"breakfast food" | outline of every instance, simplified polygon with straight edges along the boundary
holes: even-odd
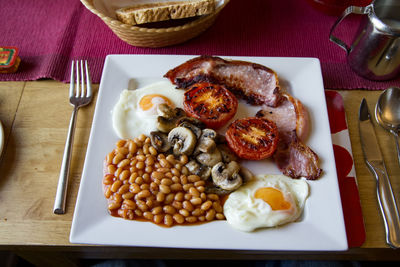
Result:
[[[209,128],[217,129],[225,125],[230,120],[233,118],[237,110],[238,102],[235,96],[223,86],[204,82],[202,83],[197,83],[191,86],[190,89],[185,92],[184,97],[184,108],[186,113],[190,116],[198,119],[204,123]]]
[[[252,105],[258,105],[262,108],[255,116],[266,118],[276,123],[278,127],[279,142],[274,157],[277,164],[284,174],[293,178],[306,177],[307,179],[314,180],[320,177],[323,171],[319,167],[319,159],[316,153],[303,142],[308,133],[309,127],[308,115],[306,110],[301,101],[293,97],[289,94],[281,91],[277,74],[272,70],[264,66],[250,62],[230,60],[225,60],[219,57],[207,56],[201,56],[192,59],[168,71],[164,76],[180,88],[186,89],[195,83],[204,81],[221,84]]]
[[[274,157],[278,167],[282,170],[283,174],[287,175],[294,178],[305,177],[310,180],[314,180],[320,177],[322,171],[319,167],[319,160],[318,155],[302,142],[307,138],[309,127],[309,120],[307,111],[301,102],[287,93],[283,93],[283,102],[277,107],[269,107],[264,105],[261,110],[257,112],[256,117],[268,119],[276,122],[280,139]]]
[[[234,192],[230,194],[224,205],[224,213],[228,223],[234,228],[239,230],[248,232],[263,227],[273,227],[295,221],[298,219],[302,212],[309,193],[308,184],[303,180],[295,180],[282,175],[266,175],[262,176],[258,176],[253,180],[244,185]]]
[[[184,165],[188,163],[188,157],[184,155],[177,157],[171,154],[158,153],[156,149],[151,145],[151,139],[143,134],[133,140],[122,140],[118,141],[115,149],[107,155],[105,162],[103,183],[105,196],[108,200],[108,209],[111,215],[129,219],[150,221],[160,225],[169,227],[178,224],[190,224],[224,219],[220,196],[205,192],[205,182],[199,176],[190,174],[188,170]]]
[[[172,83],[177,85],[177,87],[186,89],[195,83],[205,81],[224,85],[228,89],[240,97],[245,99],[249,104],[256,105],[265,104],[271,106],[276,106],[280,103],[281,92],[277,74],[273,70],[259,64],[249,62],[234,60],[225,60],[219,57],[207,56],[201,56],[192,59],[168,71],[164,76],[169,79]]]
[[[144,134],[149,135],[151,131],[156,130],[156,126],[158,114],[157,108],[160,104],[165,103],[172,107],[182,107],[183,92],[174,88],[168,81],[162,81],[134,90],[124,90],[121,94],[119,100],[113,108],[112,115],[113,127],[119,138],[124,139],[128,138],[132,139],[143,133]]]
[[[215,0],[144,0],[132,0],[131,5],[116,10],[116,15],[119,20],[127,24],[132,25],[163,21],[174,19],[179,19],[203,15],[212,13],[215,9]]]
[[[232,123],[231,123],[226,133],[226,138],[229,146],[240,158],[252,160],[258,160],[267,158],[273,155],[277,147],[278,141],[279,140],[277,127],[275,123],[266,119],[253,117],[236,120]]]

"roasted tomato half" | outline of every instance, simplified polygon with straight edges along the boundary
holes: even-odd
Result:
[[[241,158],[252,160],[259,160],[267,158],[273,155],[277,147],[279,137],[277,127],[275,123],[263,118],[250,117],[248,118],[238,119],[231,123],[226,133],[226,139],[230,148]]]
[[[193,84],[190,89],[184,93],[184,109],[189,116],[194,117],[205,123],[208,128],[218,129],[227,123],[231,119],[233,118],[237,110],[238,102],[234,95],[222,85],[213,84],[206,82]]]

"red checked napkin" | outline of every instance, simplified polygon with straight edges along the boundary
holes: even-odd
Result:
[[[355,171],[348,129],[347,126],[343,101],[342,95],[335,91],[326,90],[325,92],[331,131],[338,178],[344,217],[348,243],[349,247],[359,247],[365,242],[365,230],[356,178],[355,177]]]

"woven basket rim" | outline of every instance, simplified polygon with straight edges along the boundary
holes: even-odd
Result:
[[[220,12],[226,5],[230,0],[224,0],[224,3],[216,9],[213,13],[203,16],[196,20],[185,24],[180,26],[171,27],[165,28],[145,28],[137,26],[130,25],[123,23],[120,21],[105,15],[96,9],[93,4],[93,0],[80,0],[83,5],[90,11],[99,17],[107,24],[112,24],[113,26],[120,27],[124,29],[135,31],[149,33],[156,32],[158,33],[175,32],[191,28],[201,23],[209,18],[209,17],[214,16]]]

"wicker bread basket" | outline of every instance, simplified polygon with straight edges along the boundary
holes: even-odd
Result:
[[[213,13],[199,17],[193,21],[187,23],[180,26],[164,28],[148,28],[124,24],[118,20],[104,14],[94,7],[94,0],[81,0],[84,6],[93,13],[100,17],[120,39],[133,46],[146,47],[161,47],[168,46],[184,42],[195,37],[204,31],[213,24],[220,11],[225,7],[229,0],[224,0],[222,5],[219,6]]]

